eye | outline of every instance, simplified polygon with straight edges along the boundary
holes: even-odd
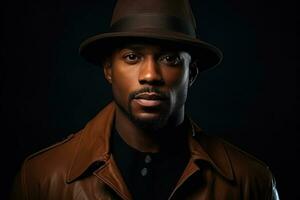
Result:
[[[180,65],[181,63],[181,59],[179,55],[175,54],[166,54],[160,57],[160,62],[162,62],[164,64],[172,66]]]
[[[126,63],[133,64],[137,63],[139,61],[140,57],[136,54],[132,52],[130,53],[128,53],[123,56],[123,60],[124,59]]]

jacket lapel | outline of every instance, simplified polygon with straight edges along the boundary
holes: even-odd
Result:
[[[110,147],[109,149],[111,131],[114,119],[115,107],[114,103],[110,103],[87,124],[84,129],[80,131],[80,138],[78,144],[76,145],[71,165],[68,173],[66,182],[70,183],[74,181],[80,177],[85,171],[89,169],[92,165],[100,163],[101,164],[96,166],[99,168],[94,171],[94,175],[96,176],[112,188],[117,193],[124,199],[130,199],[130,194],[116,165],[110,153]]]
[[[191,120],[191,129],[189,135],[190,147],[191,155],[191,159],[195,161],[200,160],[208,162],[215,170],[225,178],[230,181],[234,180],[234,175],[232,166],[230,158],[224,145],[224,141],[220,138],[203,133],[201,129]]]

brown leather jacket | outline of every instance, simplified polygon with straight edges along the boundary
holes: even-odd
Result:
[[[80,131],[70,136],[65,140],[30,156],[24,162],[22,168],[16,179],[12,192],[12,199],[23,200],[88,200],[131,199],[131,196],[110,153],[109,140],[113,120],[114,116],[115,104],[111,103],[105,108]],[[187,130],[189,137],[189,143],[191,154],[190,160],[169,199],[214,200],[235,200],[239,199],[250,200],[265,200],[278,199],[274,181],[271,173],[265,164],[228,143],[218,138],[206,135],[192,122],[189,130]]]

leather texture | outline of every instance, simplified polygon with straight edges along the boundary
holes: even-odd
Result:
[[[110,137],[115,111],[115,104],[112,102],[107,106],[79,132],[70,136],[65,140],[38,152],[30,156],[24,161],[21,169],[15,180],[15,184],[12,191],[12,200],[98,200],[124,199],[128,200],[132,199],[113,157],[110,153]],[[189,137],[189,145],[191,156],[189,161],[169,199],[176,200],[242,200],[279,200],[274,178],[268,167],[262,162],[225,141],[217,137],[204,134],[198,126],[190,120],[190,128],[186,130]]]

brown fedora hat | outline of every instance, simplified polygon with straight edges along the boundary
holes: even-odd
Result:
[[[178,47],[192,54],[192,57],[197,59],[199,68],[200,72],[201,71],[211,68],[219,64],[222,59],[222,52],[216,47],[197,38],[195,20],[188,0],[118,0],[115,5],[110,28],[108,32],[95,35],[87,39],[81,43],[79,51],[81,56],[83,56],[87,61],[97,65],[101,65],[101,61],[104,55],[107,55],[111,49],[117,47],[123,43],[132,43],[136,41],[151,42],[151,43],[171,45]]]

